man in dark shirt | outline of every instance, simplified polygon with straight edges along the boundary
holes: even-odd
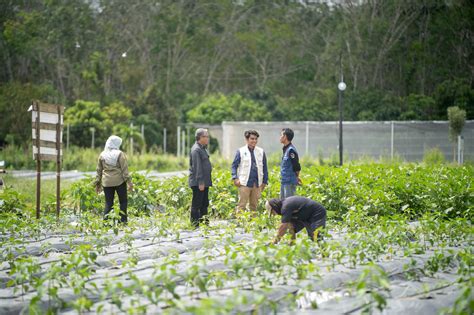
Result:
[[[302,230],[304,228],[306,228],[309,237],[314,241],[314,234],[317,229],[321,227],[324,228],[326,224],[326,209],[320,204],[308,198],[300,196],[294,196],[284,199],[271,199],[266,202],[266,207],[270,214],[282,216],[281,220],[281,224],[278,230],[277,236],[273,242],[274,244],[278,243],[288,229],[293,239],[295,239],[295,234]],[[318,239],[321,239],[317,233]]]
[[[207,129],[201,128],[197,129],[195,134],[196,142],[193,146],[190,153],[189,167],[189,185],[193,192],[191,211],[191,223],[196,227],[198,227],[200,222],[203,222],[203,217],[207,215],[208,211],[209,201],[208,195],[209,193],[209,189],[212,185],[211,172],[212,174],[212,166],[209,159],[209,155],[207,149],[206,149],[209,142],[209,135]]]
[[[296,194],[296,186],[303,184],[299,176],[301,168],[299,161],[298,153],[295,147],[291,141],[293,140],[294,134],[293,130],[289,128],[284,128],[286,129],[282,129],[280,136],[280,141],[283,145],[283,154],[281,164],[281,169],[280,173],[281,177],[281,181],[280,198],[284,199],[288,197]]]

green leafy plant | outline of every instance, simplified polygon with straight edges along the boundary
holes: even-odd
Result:
[[[374,263],[370,263],[362,272],[358,280],[354,285],[358,295],[365,298],[365,303],[362,308],[362,312],[371,312],[374,303],[377,309],[382,312],[387,304],[387,294],[390,290],[389,281],[387,275],[383,269]]]
[[[26,208],[25,197],[16,191],[12,188],[7,187],[0,191],[0,215],[7,213],[14,213],[18,215],[22,215]]]

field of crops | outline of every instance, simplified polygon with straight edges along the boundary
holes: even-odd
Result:
[[[277,245],[270,244],[278,225],[278,218],[267,216],[263,209],[264,199],[278,196],[279,188],[277,167],[270,172],[271,181],[264,193],[258,214],[234,215],[237,193],[230,179],[230,171],[218,169],[213,172],[214,186],[210,191],[211,206],[209,226],[193,229],[189,223],[190,192],[185,176],[157,182],[142,175],[134,174],[135,189],[129,198],[129,226],[105,226],[100,216],[103,206],[103,196],[97,196],[89,178],[73,183],[63,194],[64,203],[59,223],[53,213],[54,205],[46,203],[43,208],[46,213],[38,223],[34,218],[31,206],[14,188],[7,188],[1,193],[0,218],[0,314],[42,313],[86,314],[90,313],[169,314],[277,313],[292,314],[332,314],[368,312],[390,314],[472,314],[474,310],[473,293],[473,230],[472,225],[474,202],[474,167],[432,166],[417,164],[366,164],[341,167],[311,166],[303,170],[303,184],[296,193],[318,200],[328,209],[328,222],[324,241],[311,243],[303,232],[293,244],[288,238]]]

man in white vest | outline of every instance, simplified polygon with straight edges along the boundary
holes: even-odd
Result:
[[[262,192],[268,182],[268,172],[266,155],[263,149],[257,146],[259,134],[256,130],[247,130],[244,134],[246,141],[246,145],[237,150],[232,166],[232,179],[234,183],[238,188],[239,192],[239,199],[237,207],[237,211],[245,210],[248,203],[250,211],[256,211],[258,202]]]

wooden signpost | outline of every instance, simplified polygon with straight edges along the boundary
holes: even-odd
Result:
[[[60,207],[60,177],[62,154],[62,136],[63,122],[64,106],[60,105],[43,103],[34,100],[32,105],[29,109],[32,113],[32,128],[33,150],[33,157],[36,161],[37,171],[36,209],[36,218],[40,219],[40,202],[41,196],[40,192],[41,184],[41,161],[56,161],[56,176],[57,180],[56,199],[56,214],[59,219]]]

